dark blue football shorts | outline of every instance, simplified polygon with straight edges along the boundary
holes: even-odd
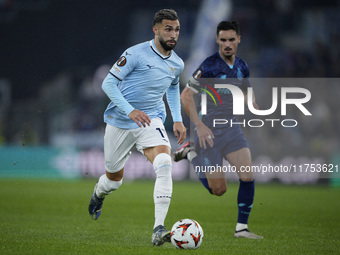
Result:
[[[211,129],[215,137],[213,140],[214,144],[212,148],[207,144],[207,149],[200,148],[198,136],[195,132],[195,148],[197,156],[193,162],[194,167],[197,166],[222,166],[223,162],[223,158],[230,153],[241,149],[247,147],[249,147],[242,130],[241,131],[240,125],[233,125],[232,127],[222,128],[213,128]]]

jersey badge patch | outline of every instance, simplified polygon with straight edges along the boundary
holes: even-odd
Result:
[[[193,76],[195,79],[199,79],[201,76],[202,75],[201,70],[197,70],[196,73],[195,72]]]
[[[117,65],[121,67],[125,65],[127,61],[126,57],[123,56],[119,58],[117,62]]]

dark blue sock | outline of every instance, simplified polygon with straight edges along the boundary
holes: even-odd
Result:
[[[238,205],[238,221],[236,222],[240,223],[247,224],[250,212],[253,205],[254,195],[255,191],[255,187],[254,180],[252,181],[244,181],[240,180],[240,182],[237,201]]]
[[[212,192],[209,186],[205,173],[201,172],[198,172],[196,173],[199,179],[205,188],[212,194]],[[194,166],[198,164],[194,164],[199,162],[196,162],[197,158],[197,157],[195,157],[192,161],[192,162]]]

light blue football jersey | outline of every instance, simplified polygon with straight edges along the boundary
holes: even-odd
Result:
[[[118,84],[118,88],[122,95],[133,108],[126,110],[130,112],[134,109],[140,110],[149,115],[150,119],[160,117],[164,123],[166,116],[166,112],[163,97],[168,88],[173,85],[178,87],[180,75],[184,68],[184,64],[181,58],[173,51],[167,56],[162,55],[156,48],[153,40],[138,44],[127,49],[113,66],[110,71],[110,75],[119,80]],[[104,114],[104,121],[108,124],[121,128],[130,129],[139,127],[136,123],[128,117],[127,113],[118,107],[111,101]],[[116,86],[114,83],[112,86]]]

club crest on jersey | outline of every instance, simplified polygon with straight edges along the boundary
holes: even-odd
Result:
[[[123,56],[119,58],[117,62],[117,65],[121,67],[125,65],[127,61],[126,57]]]
[[[171,75],[174,75],[174,73],[176,70],[176,68],[170,67],[171,71]]]

